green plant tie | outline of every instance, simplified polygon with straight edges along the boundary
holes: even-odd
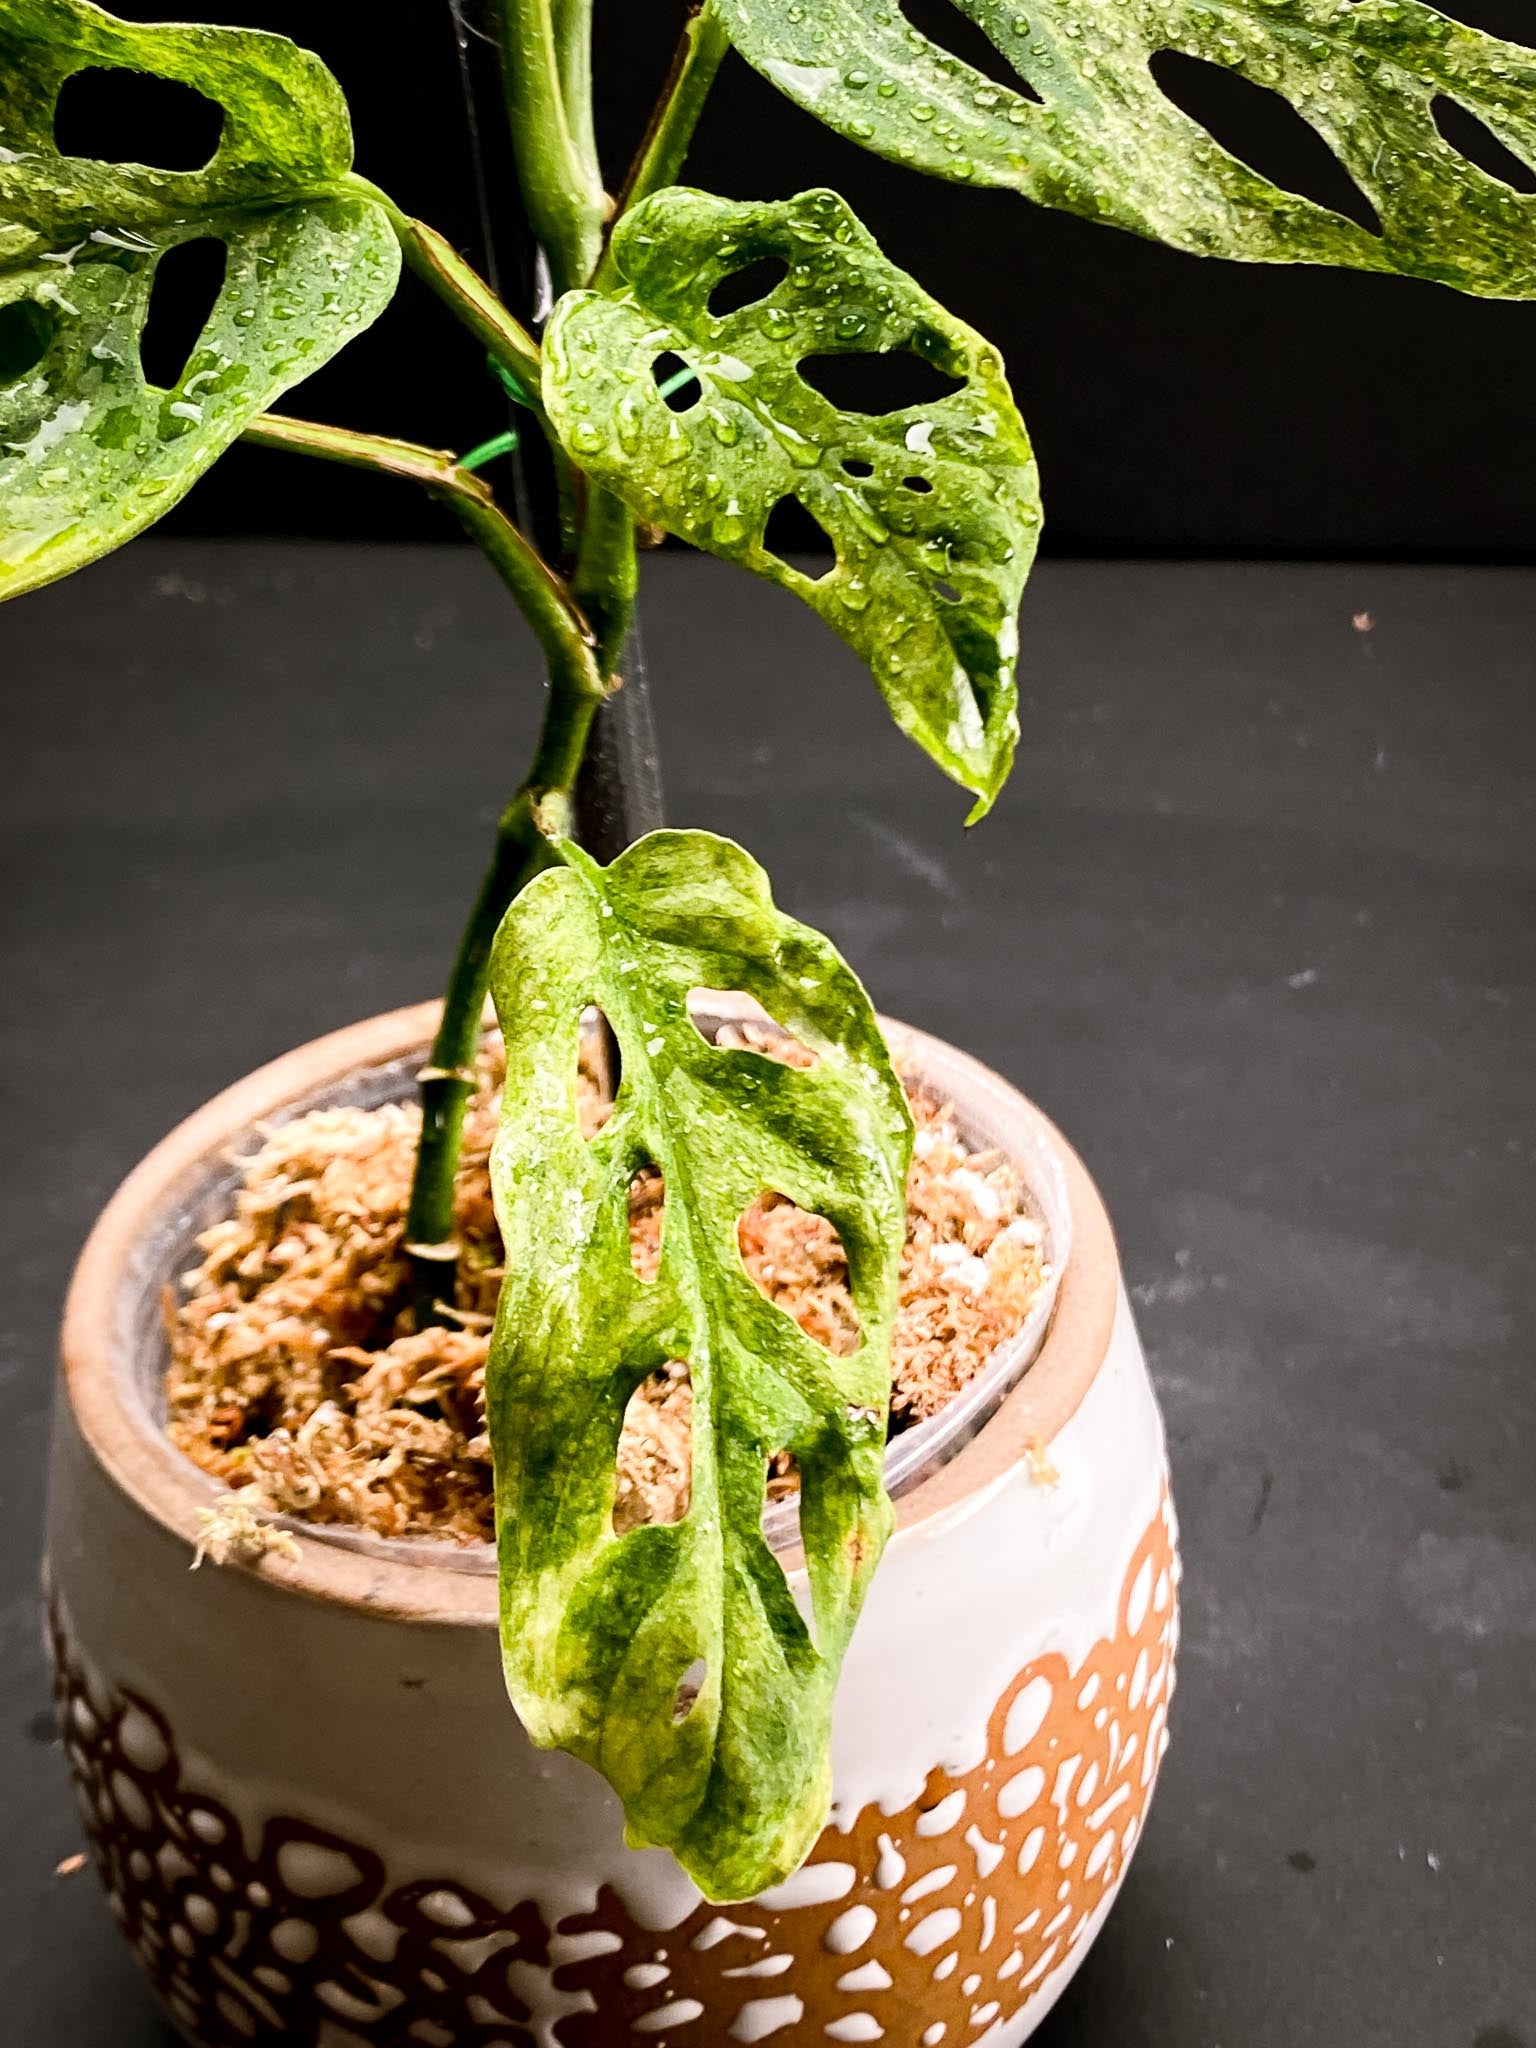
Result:
[[[515,452],[520,444],[520,435],[514,427],[508,429],[480,444],[458,459],[457,468],[474,472],[501,456]],[[486,366],[515,404],[525,407],[531,406],[532,401],[526,388],[516,374],[494,356],[487,354]]]
[[[479,445],[458,459],[457,468],[474,472],[498,457],[515,452],[519,445],[519,436],[516,430],[508,429]]]
[[[525,407],[531,407],[533,400],[526,388],[516,374],[495,356],[487,355],[485,364],[514,402]]]

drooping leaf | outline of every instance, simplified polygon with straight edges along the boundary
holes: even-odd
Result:
[[[525,889],[502,925],[491,979],[509,1052],[502,1122],[491,1171],[507,1266],[486,1385],[497,1485],[504,1667],[511,1696],[535,1741],[568,1749],[604,1772],[623,1800],[633,1843],[667,1845],[711,1898],[744,1898],[785,1876],[802,1859],[826,1817],[830,1705],[840,1661],[891,1522],[882,1480],[890,1343],[911,1123],[864,991],[827,941],[774,908],[764,874],[738,846],[702,832],[648,836],[603,870],[576,849]],[[737,1219],[769,1188],[830,1219],[843,1240],[863,1336],[853,1356],[832,1356],[756,1289],[739,1256]],[[670,1360],[687,1364],[692,1380],[692,1498],[682,1521],[614,1534],[616,1456],[627,1399],[649,1373]],[[808,1071],[709,1043],[687,1014],[694,988],[746,990],[819,1057]],[[812,1618],[807,1624],[761,1531],[768,1458],[786,1448],[798,1459]],[[587,1142],[578,1124],[577,1069],[582,1011],[596,1001],[620,1045],[622,1076],[610,1120]],[[647,1283],[630,1266],[627,1190],[641,1166],[661,1168],[666,1198],[659,1274]]]
[[[399,275],[399,249],[384,210],[347,186],[352,144],[346,108],[335,82],[319,61],[280,37],[242,30],[123,23],[82,0],[9,0],[0,14],[0,599],[56,579],[124,542],[163,515],[259,412],[316,369],[385,308]],[[224,108],[222,135],[211,161],[199,171],[176,171],[62,155],[54,141],[54,106],[68,77],[91,65],[145,72],[193,87]],[[225,244],[227,271],[218,298],[174,388],[158,389],[144,379],[139,348],[160,259],[169,248],[206,237]]]
[[[784,202],[739,204],[676,187],[659,193],[621,222],[613,242],[619,289],[566,295],[546,335],[546,403],[574,459],[643,517],[796,592],[868,661],[896,721],[954,778],[978,794],[983,812],[1007,775],[1016,738],[1016,613],[1041,523],[1034,460],[996,351],[887,260],[841,198],[818,190]],[[961,387],[936,400],[877,414],[841,410],[801,374],[808,358],[889,353],[911,354]],[[835,568],[818,579],[790,566],[764,540],[774,508],[791,496],[810,512],[836,548]],[[735,311],[713,314],[708,303],[719,282],[769,258],[788,268],[768,295]],[[655,366],[679,358],[698,378],[675,411],[659,393]]]
[[[716,0],[717,11],[741,54],[792,99],[842,134],[891,159],[949,179],[1015,189],[1040,202],[1135,231],[1192,252],[1257,261],[1305,261],[1404,273],[1491,297],[1536,295],[1536,202],[1472,165],[1441,135],[1434,104],[1441,97],[1472,111],[1525,162],[1536,168],[1536,52],[1455,22],[1418,0],[953,0],[1021,78],[1018,93],[997,83],[914,28],[893,0]],[[1379,215],[1381,235],[1275,185],[1224,150],[1162,91],[1149,64],[1165,50],[1210,61],[1284,97],[1326,141]]]

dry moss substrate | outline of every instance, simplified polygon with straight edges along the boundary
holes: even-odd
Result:
[[[419,1332],[411,1327],[402,1229],[419,1115],[414,1105],[318,1110],[271,1128],[241,1168],[233,1214],[199,1237],[200,1261],[168,1295],[167,1432],[187,1457],[237,1492],[211,1518],[205,1546],[215,1557],[259,1547],[260,1516],[274,1512],[396,1536],[487,1540],[493,1532],[492,1467],[484,1413],[484,1369],[502,1269],[487,1164],[500,1110],[501,1048],[485,1040],[457,1184],[457,1229],[463,1249],[452,1324]],[[1016,1166],[999,1152],[973,1153],[958,1135],[951,1110],[905,1076],[917,1126],[893,1350],[892,1430],[933,1416],[979,1372],[993,1350],[1020,1327],[1049,1272]],[[856,1347],[859,1331],[840,1242],[830,1223],[767,1193],[740,1224],[741,1255],[756,1284],[815,1338],[840,1355]],[[688,1505],[691,1387],[681,1366],[652,1376],[631,1401],[619,1452],[616,1527],[676,1519]],[[664,1189],[654,1170],[636,1180],[630,1206],[632,1256],[642,1276],[656,1270],[664,1221]],[[793,1059],[804,1050],[740,1027],[735,1043]],[[607,1114],[592,1076],[583,1073],[583,1112],[591,1134]],[[793,1490],[793,1471],[784,1465],[770,1477],[775,1496]]]

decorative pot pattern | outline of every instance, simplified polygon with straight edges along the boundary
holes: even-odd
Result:
[[[185,1781],[170,1725],[146,1699],[97,1693],[71,1649],[67,1621],[55,1606],[51,1630],[59,1724],[92,1853],[112,1910],[176,2021],[204,2048],[235,2048],[269,2033],[299,2048],[324,2048],[338,2020],[377,2048],[532,2048],[519,1976],[542,1973],[556,1994],[586,1994],[592,2006],[552,2022],[561,2048],[600,2048],[621,2030],[657,2041],[718,2038],[693,2022],[729,2013],[728,2038],[749,2043],[797,2029],[811,2009],[832,2041],[965,2041],[1014,2014],[1093,1932],[1136,1841],[1164,1747],[1175,1650],[1177,1562],[1171,1505],[1165,1496],[1122,1589],[1118,1629],[1075,1671],[1058,1654],[1026,1667],[993,1712],[985,1764],[959,1779],[936,1769],[919,1803],[894,1817],[867,1810],[847,1837],[828,1828],[798,1884],[805,1905],[697,1908],[659,1942],[606,1886],[593,1909],[548,1927],[532,1899],[505,1910],[446,1878],[394,1884],[376,1851],[286,1818],[267,1819],[255,1854],[232,1812]]]
[[[1099,1928],[1137,1840],[1163,1749],[1177,1635],[1177,1555],[1160,1425],[1099,1202],[1079,1164],[1023,1099],[962,1056],[911,1033],[910,1047],[974,1135],[1063,1161],[1059,1238],[1073,1245],[1052,1327],[1033,1366],[976,1437],[899,1501],[899,1527],[854,1639],[836,1705],[833,1815],[807,1866],[770,1894],[724,1911],[707,1905],[663,1852],[626,1850],[617,1803],[593,1773],[528,1745],[500,1690],[493,1578],[461,1552],[302,1535],[299,1562],[188,1574],[189,1539],[210,1488],[153,1427],[153,1299],[198,1219],[210,1160],[253,1122],[358,1068],[380,1069],[427,1034],[423,1013],[401,1013],[304,1050],[219,1099],[149,1159],[107,1212],[81,1264],[66,1325],[67,1400],[57,1430],[49,1545],[61,1729],[95,1858],[113,1908],[178,2026],[202,2048],[279,2038],[310,2048],[608,2048],[625,2038],[657,2048],[885,2041],[891,2048],[1016,2047],[1036,2029]]]

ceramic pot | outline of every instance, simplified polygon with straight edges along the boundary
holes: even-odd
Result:
[[[165,1139],[116,1194],[83,1252],[66,1311],[48,1543],[50,1612],[63,1736],[93,1854],[111,1904],[180,2031],[203,2048],[279,2038],[300,2048],[522,2048],[886,2042],[892,2048],[1014,2047],[1033,2032],[1081,1960],[1120,1886],[1155,1783],[1173,1678],[1178,1571],[1162,1429],[1101,1203],[1080,1162],[1039,1112],[979,1064],[923,1035],[890,1027],[971,1140],[1003,1146],[1022,1163],[1060,1275],[1049,1327],[1018,1340],[943,1444],[902,1456],[896,1532],[855,1634],[836,1701],[833,1817],[802,1871],[747,1906],[708,1907],[664,1852],[625,1849],[618,1804],[595,1773],[528,1744],[502,1692],[489,1552],[296,1528],[299,1558],[189,1572],[199,1511],[218,1489],[169,1445],[158,1424],[162,1295],[233,1184],[229,1160],[263,1120],[326,1101],[376,1102],[406,1092],[433,1022],[426,1006],[376,1019],[311,1044],[237,1084]],[[778,1533],[794,1581],[793,1528]]]

